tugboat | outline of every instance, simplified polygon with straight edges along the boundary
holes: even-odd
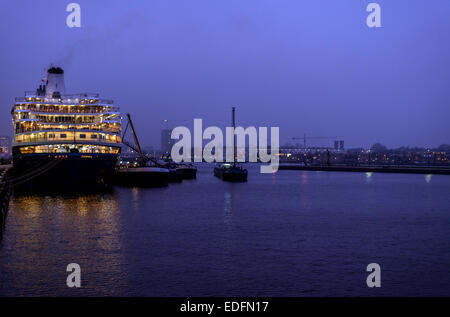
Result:
[[[247,182],[248,171],[236,163],[235,156],[236,151],[235,136],[233,138],[233,163],[226,163],[219,165],[214,168],[214,175],[220,178],[224,181],[233,182]],[[235,107],[232,107],[232,125],[235,130]]]
[[[141,149],[139,141],[132,122],[130,114],[127,114],[128,122],[123,135],[124,136],[129,125],[130,127],[134,138],[135,146],[124,140],[122,142],[134,151],[138,153],[139,158],[136,166],[128,167],[130,166],[120,166],[115,172],[112,181],[112,183],[129,186],[150,187],[163,187],[168,186],[169,178],[169,170],[154,163],[151,159],[144,155]],[[154,166],[149,166],[152,162]]]
[[[215,176],[220,178],[224,181],[233,182],[246,182],[247,180],[248,171],[235,163],[232,164],[228,163],[224,163],[214,168],[214,174]]]
[[[183,176],[182,172],[175,169],[169,169],[169,183],[181,183],[183,180]]]
[[[183,174],[181,171],[177,170],[177,164],[171,161],[166,161],[163,163],[158,163],[160,166],[169,170],[169,183],[181,183],[183,180]]]
[[[197,169],[194,165],[187,163],[179,163],[176,169],[177,171],[181,171],[184,180],[196,179]]]
[[[189,163],[177,163],[172,160],[170,156],[171,155],[168,155],[161,164],[164,167],[175,170],[177,173],[181,174],[182,179],[188,180],[195,179],[196,179],[197,169],[195,166]]]

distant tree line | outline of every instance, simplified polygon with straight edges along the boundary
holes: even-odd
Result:
[[[394,153],[420,152],[424,152],[428,150],[436,152],[450,152],[450,145],[448,144],[443,144],[436,148],[411,147],[407,146],[403,146],[398,148],[390,149],[380,143],[377,143],[373,144],[371,148],[370,147],[371,152],[381,153],[385,153],[389,152]]]

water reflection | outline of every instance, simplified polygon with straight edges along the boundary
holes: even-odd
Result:
[[[380,173],[372,176],[373,182],[367,186],[368,175],[360,173],[327,173],[284,171],[276,174],[276,184],[271,183],[274,175],[261,174],[256,167],[250,171],[249,183],[233,184],[220,181],[211,174],[211,167],[199,172],[198,180],[158,189],[113,188],[115,192],[101,195],[12,197],[4,239],[0,244],[0,296],[30,295],[193,296],[297,296],[301,294],[317,295],[370,296],[361,286],[361,279],[347,272],[358,272],[376,255],[383,259],[393,259],[389,265],[393,282],[385,286],[384,295],[416,296],[420,294],[442,296],[450,294],[450,289],[441,287],[449,281],[444,279],[449,259],[442,243],[450,236],[448,205],[449,201],[448,191],[450,178],[434,174],[432,187],[426,180],[431,178],[424,175],[390,174]],[[73,262],[80,264],[82,271],[82,288],[77,291],[66,287],[66,265]],[[412,270],[405,271],[401,258],[418,263]],[[336,283],[336,276],[344,276],[344,284]],[[416,284],[413,288],[404,280],[414,280]],[[431,274],[416,274],[430,268]]]
[[[271,174],[272,185],[276,184],[277,182],[277,172],[275,171],[274,170]]]
[[[14,276],[9,283],[15,284],[14,290],[20,295],[25,295],[24,291],[47,281],[54,284],[47,288],[45,295],[52,295],[47,292],[53,291],[63,295],[67,292],[65,284],[65,269],[68,264],[74,262],[81,265],[84,276],[88,276],[92,274],[100,275],[100,282],[103,277],[119,274],[123,260],[121,252],[122,246],[119,238],[122,231],[117,200],[115,195],[98,195],[94,194],[75,197],[29,195],[31,196],[14,196],[11,201],[5,238],[2,244],[2,256],[6,257],[9,261],[1,261],[1,270],[3,274],[10,274]],[[95,285],[98,291],[102,294],[102,285]],[[85,286],[90,283],[85,278]],[[104,292],[111,293],[106,288]]]
[[[132,190],[132,195],[133,201],[138,201],[139,197],[139,188],[135,187],[133,187]]]
[[[367,183],[370,183],[372,181],[372,177],[373,173],[371,172],[367,172],[365,173],[366,175],[366,179]]]
[[[233,212],[234,206],[234,200],[236,192],[236,185],[238,184],[229,184],[231,185],[224,193],[224,201],[223,206],[224,216],[224,223],[229,225],[232,221]]]
[[[302,185],[306,185],[308,181],[308,172],[304,171],[302,171],[301,178],[301,183]]]

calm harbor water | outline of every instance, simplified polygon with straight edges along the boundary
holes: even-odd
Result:
[[[212,176],[212,166],[201,166],[197,179],[159,189],[144,189],[115,187],[111,193],[74,196],[17,196],[12,198],[4,236],[0,244],[0,296],[20,295],[31,296],[53,295],[177,296],[450,296],[450,176],[292,171],[281,171],[272,175],[259,174],[258,167],[249,167],[249,183],[241,184],[226,183]],[[80,264],[82,285],[79,290],[66,287],[66,265],[73,262]],[[381,264],[381,288],[371,289],[366,286],[366,265],[373,262]]]

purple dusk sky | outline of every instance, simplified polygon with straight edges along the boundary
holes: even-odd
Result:
[[[281,144],[305,133],[312,136],[336,136],[345,141],[347,147],[368,146],[378,141],[390,147],[403,145],[432,146],[450,142],[450,0],[415,0],[377,1],[382,7],[382,28],[368,28],[366,24],[366,6],[373,1],[355,0],[193,0],[105,1],[89,0],[67,1],[30,1],[16,0],[0,2],[0,70],[1,135],[12,135],[10,111],[15,97],[23,95],[24,91],[36,89],[50,64],[64,67],[67,93],[98,92],[105,98],[114,99],[124,113],[131,112],[143,144],[159,147],[162,119],[168,119],[171,127],[182,125],[192,127],[194,118],[202,118],[205,126],[215,125],[221,127],[229,125],[231,106],[237,106],[237,123],[242,126],[280,126]],[[80,3],[82,12],[82,28],[66,27],[66,6],[71,2]]]

